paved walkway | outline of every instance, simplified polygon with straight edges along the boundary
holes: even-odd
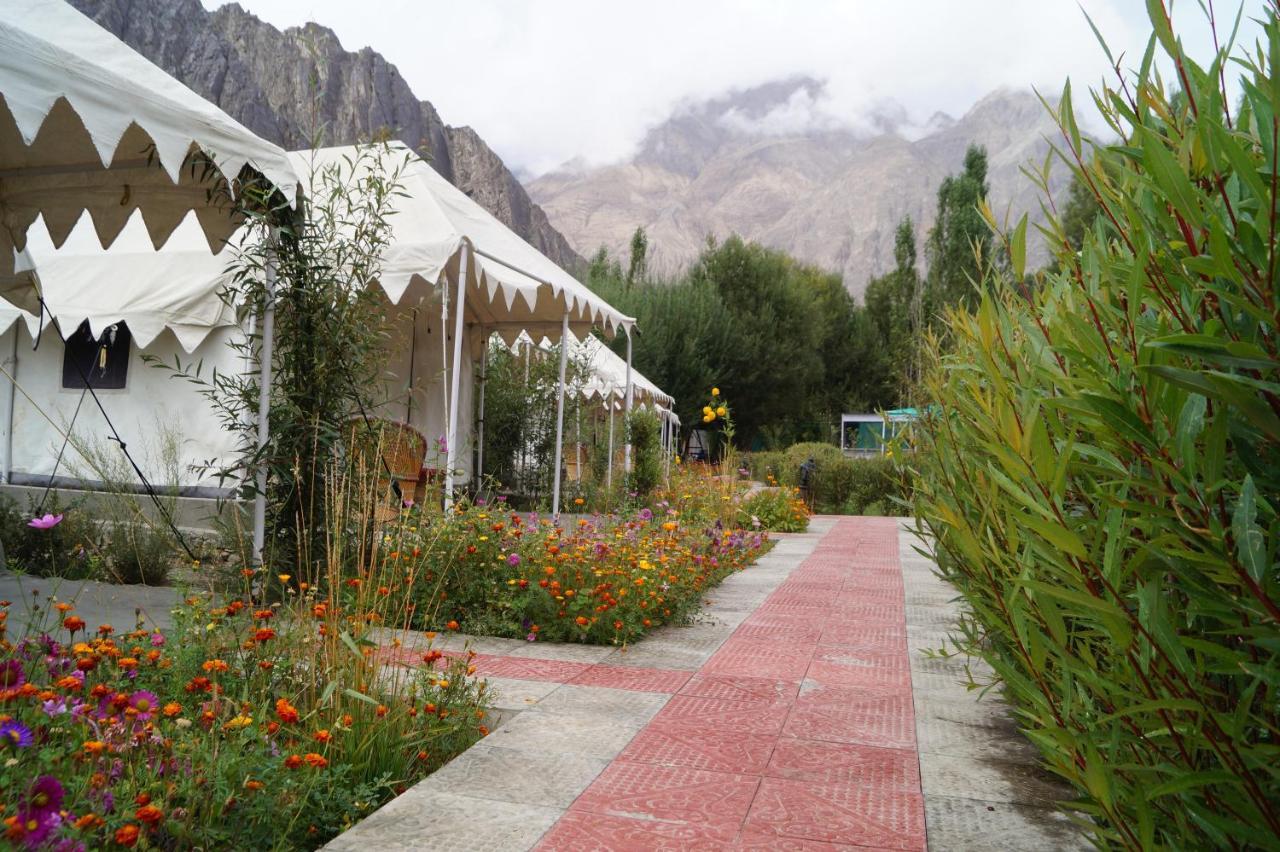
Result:
[[[695,625],[666,628],[627,650],[474,638],[477,668],[497,691],[499,720],[489,737],[331,843],[329,850],[386,850],[923,849],[1089,849],[1051,805],[1070,794],[1034,768],[1034,755],[994,696],[981,701],[963,687],[963,666],[953,660],[929,659],[921,650],[939,647],[956,612],[949,588],[931,575],[929,560],[912,553],[913,540],[895,518],[815,518],[808,534],[784,536],[761,562],[711,591],[705,613]],[[416,659],[413,635],[406,635],[405,660]],[[454,651],[465,640],[450,636]]]

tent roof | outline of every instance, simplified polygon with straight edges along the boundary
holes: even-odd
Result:
[[[382,149],[333,148],[288,155],[299,174],[312,175],[313,189],[323,191],[315,176],[322,170],[337,171],[344,182],[358,190],[379,156],[388,170],[400,169],[400,193],[392,199],[391,236],[383,252],[379,285],[394,304],[440,300],[439,281],[456,281],[464,248],[486,246],[533,267],[530,253],[559,273],[542,282],[479,255],[468,270],[464,321],[512,340],[523,330],[537,337],[558,337],[566,304],[571,310],[571,332],[583,336],[597,323],[616,329],[632,322],[540,255],[400,144]],[[135,211],[110,247],[101,247],[87,218],[69,230],[60,248],[40,218],[31,226],[26,250],[17,257],[14,277],[0,276],[0,291],[16,305],[37,316],[36,283],[66,334],[88,319],[96,335],[107,324],[126,320],[142,347],[168,326],[189,351],[213,328],[236,322],[220,294],[233,278],[226,272],[233,252],[211,254],[201,238],[195,214],[188,214],[167,244],[157,250],[150,239],[143,215]]]
[[[583,391],[586,396],[600,396],[603,400],[613,396],[620,399],[625,395],[626,375],[626,361],[606,346],[597,338],[588,335],[576,344],[573,352],[574,356],[588,363],[593,374]],[[674,399],[632,366],[633,394],[638,397],[646,398],[667,406],[672,406]]]
[[[54,244],[59,245],[87,209],[104,245],[112,242],[136,210],[141,210],[153,245],[160,246],[188,212],[195,210],[210,247],[217,247],[236,228],[223,190],[236,191],[236,181],[246,166],[266,178],[294,204],[298,179],[281,149],[257,136],[155,66],[62,0],[6,0],[0,19],[0,208],[4,208],[4,228],[0,228],[0,273],[7,272],[13,248],[24,248],[27,228],[41,215]],[[212,169],[191,163],[188,156],[201,151],[212,163]]]
[[[635,320],[621,313],[515,233],[400,142],[387,145],[392,161],[399,157],[401,190],[405,198],[394,202],[396,239],[384,254],[381,285],[393,302],[398,302],[415,278],[434,286],[448,268],[450,280],[456,280],[457,255],[465,245],[472,249],[469,282],[488,289],[492,298],[497,290],[507,295],[507,311],[478,321],[493,329],[511,345],[522,329],[536,336],[558,337],[564,312],[569,311],[571,331],[580,336],[597,326],[612,334],[621,328],[630,328]],[[289,155],[299,173],[305,174],[358,161],[360,148],[348,146],[293,153]],[[514,294],[534,290],[537,298],[516,302]]]
[[[87,221],[72,230],[58,249],[39,218],[29,230],[27,248],[15,258],[16,285],[7,289],[14,304],[20,307],[34,337],[40,323],[40,308],[33,286],[20,286],[34,276],[39,280],[46,306],[64,334],[70,335],[85,320],[96,338],[106,326],[125,320],[139,347],[146,347],[166,328],[172,330],[185,350],[191,353],[214,328],[237,325],[236,311],[221,295],[234,278],[226,269],[231,253],[211,254],[194,214],[182,220],[161,251],[154,250],[141,216],[135,211],[110,247],[103,248]]]

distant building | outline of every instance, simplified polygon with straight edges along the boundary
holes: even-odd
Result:
[[[917,419],[918,415],[916,408],[904,408],[878,413],[843,414],[841,418],[840,443],[841,449],[848,455],[861,456],[880,455],[885,453],[890,441]]]

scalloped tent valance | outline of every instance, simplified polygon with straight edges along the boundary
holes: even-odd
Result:
[[[597,326],[611,335],[634,324],[634,320],[620,312],[540,252],[399,142],[386,146],[392,157],[403,158],[400,180],[402,197],[393,202],[397,212],[392,222],[396,237],[383,255],[381,285],[393,302],[398,302],[412,281],[419,278],[434,287],[451,268],[450,280],[455,280],[459,254],[465,246],[471,248],[469,280],[491,292],[503,291],[508,306],[504,315],[478,321],[502,336],[510,346],[524,329],[536,336],[558,336],[564,312],[569,311],[571,332],[581,337]],[[296,152],[289,155],[299,175],[320,169],[365,162],[353,146]],[[516,292],[535,291],[536,299],[514,300]]]
[[[136,212],[140,212],[152,244],[158,248],[190,213],[194,212],[210,247],[217,249],[238,225],[230,214],[229,195],[239,191],[241,178],[262,176],[293,205],[296,201],[298,179],[282,149],[262,139],[155,66],[62,0],[6,0],[0,19],[0,226],[0,274],[9,273],[14,250],[25,248],[27,228],[41,217],[54,244],[59,246],[87,210],[103,246],[112,243]]]

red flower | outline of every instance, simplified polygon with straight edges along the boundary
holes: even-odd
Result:
[[[299,722],[299,714],[296,708],[285,699],[281,698],[276,701],[275,707],[275,711],[280,721],[286,724],[293,724]]]
[[[114,838],[115,842],[119,845],[127,847],[133,847],[136,843],[140,834],[140,830],[138,826],[134,824],[127,824],[115,831]]]
[[[255,631],[254,635],[254,639],[259,642],[264,642],[274,638],[277,634],[273,629],[264,627]]]
[[[151,804],[147,804],[142,807],[138,808],[135,813],[135,818],[141,822],[149,826],[154,826],[159,824],[164,818],[164,812],[159,808]]]
[[[324,768],[328,765],[328,761],[324,756],[317,753],[306,753],[303,758],[307,764],[314,768]]]
[[[296,754],[291,754],[284,759],[284,764],[287,769],[297,769],[303,764],[303,758]]]

